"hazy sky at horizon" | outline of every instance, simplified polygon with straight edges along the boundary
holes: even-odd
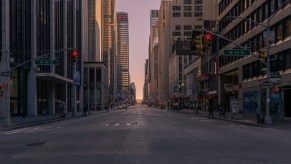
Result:
[[[148,50],[150,30],[150,11],[153,9],[159,9],[161,0],[117,0],[117,12],[127,12],[129,19],[129,66],[131,81],[135,83],[136,87],[136,98],[139,99],[143,98],[144,71],[144,67],[145,61],[148,57]]]

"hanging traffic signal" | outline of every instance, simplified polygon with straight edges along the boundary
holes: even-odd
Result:
[[[72,54],[72,56],[73,62],[77,62],[78,54],[78,52],[77,51],[73,51]]]
[[[203,48],[204,52],[207,50],[211,50],[212,52],[212,35],[210,34],[205,34],[205,39],[204,50]]]
[[[195,52],[199,51],[198,52],[204,51],[204,48],[205,38],[200,31],[193,31],[192,34],[192,50],[197,51]]]
[[[264,62],[266,62],[267,55],[266,50],[267,49],[260,49],[258,52],[258,58],[259,58]]]

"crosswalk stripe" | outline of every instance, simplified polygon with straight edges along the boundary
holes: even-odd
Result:
[[[39,131],[47,131],[51,129],[46,127],[47,128],[35,127],[33,128],[25,128],[14,130],[3,132],[0,134],[9,135],[20,133],[29,133]]]

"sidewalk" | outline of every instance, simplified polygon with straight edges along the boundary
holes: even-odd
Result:
[[[79,112],[75,113],[75,117],[74,115],[73,117],[71,112],[67,112],[65,116],[65,118],[60,118],[60,115],[58,114],[51,114],[35,116],[28,116],[24,117],[20,116],[12,116],[11,119],[11,126],[8,127],[6,124],[6,120],[4,119],[0,119],[0,132],[3,131],[20,128],[23,127],[32,126],[46,123],[64,120],[82,117],[83,116],[83,112]],[[103,110],[99,111],[91,111],[89,114],[87,111],[87,116],[94,115],[99,113],[103,113],[107,112],[106,110]]]
[[[284,121],[280,122],[274,122],[270,125],[264,124],[258,124],[256,120],[252,120],[244,119],[242,114],[237,114],[232,116],[232,118],[230,117],[230,113],[226,113],[226,115],[224,116],[219,116],[219,113],[216,111],[214,111],[213,116],[215,118],[210,118],[211,119],[216,119],[233,122],[243,124],[255,126],[260,127],[270,128],[274,129],[285,130],[290,130],[291,132],[291,118],[286,118]],[[179,111],[173,110],[172,111],[178,112],[186,114],[197,115],[197,114],[193,112],[193,109],[183,109]],[[209,115],[208,111],[199,111],[198,114],[198,116],[205,117],[209,117]]]

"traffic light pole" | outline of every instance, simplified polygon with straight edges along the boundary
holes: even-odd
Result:
[[[270,87],[266,87],[266,113],[265,120],[264,120],[266,124],[272,124],[272,119],[270,115]],[[268,40],[266,40],[267,62],[267,79],[271,78],[270,77],[270,41]],[[269,23],[270,25],[270,19],[268,19],[267,22],[267,32],[270,33],[270,28]]]
[[[13,67],[10,70],[10,54],[13,54],[8,51],[0,50],[0,52],[7,54],[8,55],[4,55],[3,60],[6,64],[5,68],[9,68],[3,72],[10,73],[11,73],[11,71],[30,62],[43,57],[53,54],[66,51],[75,49],[75,47],[71,48],[69,48],[61,50],[48,53],[44,54],[26,61]],[[10,101],[10,76],[6,76],[5,78],[4,76],[4,81],[7,82],[6,90],[5,97],[5,101],[4,105],[6,110],[5,118],[6,122],[5,120],[7,126],[11,126]],[[76,68],[75,65],[74,68]]]

